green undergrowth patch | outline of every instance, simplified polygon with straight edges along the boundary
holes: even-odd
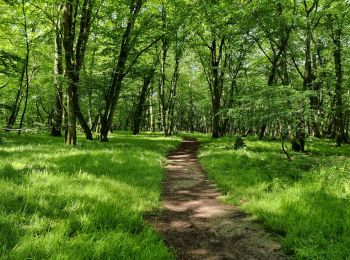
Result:
[[[0,149],[0,258],[11,259],[125,259],[172,259],[171,255],[159,236],[143,219],[144,214],[159,208],[159,199],[161,191],[162,171],[162,162],[166,153],[181,141],[177,138],[164,138],[159,135],[144,134],[136,137],[125,133],[112,135],[109,143],[91,142],[80,139],[76,147],[65,146],[61,138],[54,138],[42,135],[24,135],[20,137],[13,135],[3,137]]]
[[[252,138],[245,139],[246,148],[237,150],[228,147],[228,137],[217,140],[201,136],[197,136],[202,143],[200,154],[200,161],[208,173],[210,178],[215,181],[224,194],[223,198],[226,202],[241,206],[246,211],[263,223],[269,230],[283,235],[283,244],[286,252],[292,254],[298,259],[347,259],[350,255],[350,146],[346,145],[340,148],[334,146],[334,142],[326,140],[308,139],[307,146],[307,153],[301,154],[290,152],[293,160],[288,162],[281,148],[281,142],[275,141],[258,141]]]

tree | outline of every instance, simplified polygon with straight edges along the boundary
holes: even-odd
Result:
[[[65,143],[71,145],[76,145],[76,119],[77,117],[86,135],[86,138],[91,140],[93,139],[92,134],[84,118],[79,106],[78,87],[80,77],[80,73],[84,60],[88,40],[92,21],[92,13],[94,5],[93,0],[84,0],[81,9],[80,18],[78,22],[77,15],[79,8],[78,2],[74,0],[66,0],[63,5],[63,44],[65,52],[65,75],[68,87],[67,90],[67,129],[65,137]],[[79,24],[79,30],[77,33],[76,29]]]
[[[102,115],[101,124],[101,133],[100,137],[101,141],[108,141],[108,133],[111,127],[113,120],[114,114],[120,93],[122,87],[122,83],[127,71],[126,64],[131,48],[131,37],[134,29],[135,23],[140,11],[143,4],[143,0],[131,0],[129,7],[129,15],[128,20],[121,39],[119,54],[117,58],[117,62],[112,74],[112,79],[110,85],[107,90],[105,97],[105,104],[104,111]]]

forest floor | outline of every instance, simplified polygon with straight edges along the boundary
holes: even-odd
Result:
[[[260,224],[254,221],[246,214],[236,207],[220,203],[217,198],[221,195],[214,184],[210,183],[205,172],[197,161],[197,152],[200,144],[195,140],[185,139],[179,147],[167,157],[163,199],[164,210],[159,214],[150,215],[148,219],[164,237],[168,246],[173,249],[177,259],[287,259],[278,240],[264,230]]]
[[[3,135],[3,141],[0,145],[0,259],[146,259],[174,259],[159,234],[151,226],[143,221],[143,215],[159,208],[162,189],[164,155],[182,143],[180,138],[165,138],[158,134],[144,134],[137,136],[121,132],[112,134],[108,143],[86,141],[83,136],[79,136],[78,143],[75,147],[64,146],[62,138],[54,138],[46,134],[22,134],[19,138],[16,133]]]

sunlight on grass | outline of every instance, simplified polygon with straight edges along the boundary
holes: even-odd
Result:
[[[43,136],[7,136],[0,147],[1,162],[0,168],[0,255],[5,258],[24,259],[28,258],[43,259],[49,258],[80,259],[92,258],[101,259],[172,259],[171,255],[161,239],[152,228],[143,221],[143,215],[158,208],[161,190],[162,172],[162,163],[165,154],[179,143],[179,138],[166,139],[158,135],[143,135],[135,137],[124,133],[114,135],[109,143],[89,142],[80,140],[78,147],[68,147],[63,145],[62,140]]]
[[[286,252],[293,253],[296,258],[309,259],[346,259],[350,254],[350,156],[350,146],[339,148],[324,140],[310,139],[308,143],[308,154],[291,153],[293,159],[292,163],[287,161],[281,149],[281,145],[279,141],[261,142],[251,139],[246,140],[248,148],[236,151],[227,147],[228,139],[214,140],[200,135],[202,144],[200,155],[200,160],[210,177],[226,195],[222,198],[229,203],[239,205],[258,220],[263,222],[268,230],[284,235],[284,245]]]

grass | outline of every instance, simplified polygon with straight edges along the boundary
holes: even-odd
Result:
[[[254,139],[246,139],[247,149],[237,150],[231,149],[227,137],[216,141],[204,136],[200,137],[202,144],[200,155],[200,160],[210,177],[224,193],[223,200],[240,206],[265,225],[268,230],[284,235],[283,244],[287,253],[293,254],[296,259],[350,259],[350,149],[348,145],[341,148],[335,147],[331,141],[310,139],[307,144],[308,154],[301,154],[291,153],[293,160],[292,162],[287,161],[282,151],[280,142],[274,141],[261,142]]]
[[[5,136],[0,144],[0,258],[9,259],[92,259],[172,259],[172,255],[156,232],[142,220],[147,212],[159,209],[162,177],[162,161],[166,153],[180,142],[178,138],[166,139],[158,135],[143,135],[135,137],[127,134],[114,134],[109,143],[90,142],[80,139],[77,147],[66,147],[61,140],[41,135]]]

